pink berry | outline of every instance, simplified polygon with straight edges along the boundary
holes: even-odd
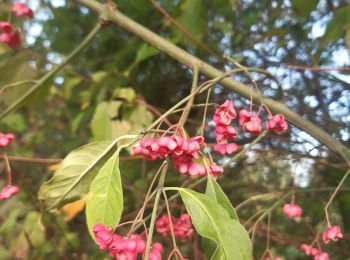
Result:
[[[302,214],[302,209],[299,205],[295,204],[288,204],[288,203],[283,206],[283,214],[290,218],[296,218],[301,216]]]
[[[232,101],[228,100],[226,100],[215,112],[213,118],[213,119],[217,124],[228,125],[230,124],[231,120],[235,118],[236,116],[236,112],[233,105]]]
[[[327,244],[327,242],[328,244],[331,240],[336,241],[341,238],[343,238],[343,235],[341,231],[340,226],[333,226],[327,229],[327,230],[323,232],[322,237],[323,242]]]
[[[21,41],[20,36],[18,32],[10,23],[6,22],[0,22],[0,29],[2,32],[0,35],[0,42],[1,42],[7,45],[11,48],[21,44]]]
[[[3,187],[1,191],[0,192],[0,200],[4,200],[10,198],[14,195],[19,191],[19,188],[16,186],[10,185],[6,185],[8,186]]]
[[[265,126],[265,129],[268,130],[273,131],[278,134],[282,134],[284,132],[288,129],[288,125],[285,120],[285,118],[284,116],[280,114],[276,114],[268,120]]]
[[[33,12],[26,4],[17,2],[18,3],[13,4],[12,9],[12,10],[16,15],[18,17],[24,17],[33,18]]]

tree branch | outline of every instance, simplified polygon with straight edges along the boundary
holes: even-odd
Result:
[[[106,6],[94,0],[74,0],[77,2],[93,10],[104,17],[111,22],[119,26],[129,32],[137,36],[150,45],[167,54],[181,63],[190,67],[195,63],[199,63],[199,72],[210,78],[214,78],[223,75],[224,73],[187,52],[159,36],[116,10],[112,10]],[[313,136],[329,148],[329,149],[342,156],[346,162],[350,163],[350,151],[347,147],[331,137],[329,134],[319,127],[288,108],[283,104],[269,98],[263,98],[263,102],[274,112],[284,114],[288,121]],[[250,98],[251,93],[255,102],[260,102],[258,93],[251,91],[249,87],[231,78],[227,78],[221,81],[222,85],[234,91],[243,97]]]

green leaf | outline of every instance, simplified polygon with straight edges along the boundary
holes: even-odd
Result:
[[[40,222],[40,215],[38,212],[32,211],[27,214],[23,226],[27,236],[31,243],[34,247],[38,247],[45,243],[45,232],[44,228]]]
[[[236,212],[230,201],[217,182],[210,176],[209,176],[207,180],[207,185],[205,194],[224,208],[228,213],[231,219],[238,220],[239,220]]]
[[[0,260],[8,260],[12,259],[12,257],[10,251],[7,249],[9,248],[7,248],[1,244],[0,245]]]
[[[226,210],[230,217],[230,218],[238,221],[239,220],[235,210],[226,195],[222,190],[218,183],[210,176],[208,176],[207,183],[206,191],[205,194],[220,205]],[[204,251],[207,256],[212,256],[214,253],[216,249],[216,243],[212,240],[205,238],[203,238],[202,242]]]
[[[20,98],[30,91],[34,85],[34,83],[28,82],[27,83],[19,85],[3,87],[0,91],[0,118],[4,117],[6,115],[10,112],[15,109],[23,103],[18,101],[19,99]]]
[[[30,109],[34,109],[40,107],[46,102],[46,98],[47,98],[51,91],[55,89],[54,84],[53,86],[52,80],[49,80],[40,85],[40,87],[27,96],[23,103],[19,103],[18,106],[22,105]],[[27,93],[23,93],[24,95]],[[15,110],[17,107],[16,105]]]
[[[132,105],[134,106],[129,106],[129,109],[125,108],[124,112],[123,119],[128,121],[131,123],[132,127],[131,134],[137,133],[141,130],[146,129],[152,122],[153,121],[153,117],[152,113],[148,111],[145,107],[141,105],[136,105],[138,106]]]
[[[23,51],[15,55],[9,56],[5,55],[4,59],[0,59],[0,118],[2,118],[10,112],[19,106],[24,103],[19,101],[21,97],[27,95],[27,93],[34,85],[34,83],[29,81],[37,77],[37,72],[30,66],[28,61],[30,58],[29,52]],[[13,86],[7,85],[19,82],[23,82],[27,82],[25,84],[15,85]]]
[[[100,71],[96,72],[91,76],[92,80],[96,83],[100,83],[101,81],[107,77],[108,73],[105,71]]]
[[[82,80],[81,78],[76,77],[74,78],[66,78],[62,86],[61,85],[61,90],[64,97],[67,100],[71,98],[74,88],[80,84]]]
[[[205,14],[204,6],[201,0],[185,0],[181,7],[181,14],[178,20],[181,24],[181,25],[185,27],[188,32],[191,33],[194,38],[199,39],[201,38],[204,31],[206,25],[205,20],[204,18]],[[183,36],[184,39],[186,39],[186,36]]]
[[[297,14],[303,18],[307,18],[310,14],[316,7],[318,3],[318,0],[310,0],[306,1],[302,0],[292,0],[292,5]]]
[[[27,125],[25,119],[23,115],[19,113],[12,113],[10,114],[2,120],[2,125],[16,132],[20,132],[24,131],[27,127]]]
[[[118,101],[106,102],[104,101],[99,104],[96,109],[94,115],[90,124],[93,136],[93,141],[98,141],[111,140],[115,138],[117,133],[116,131],[115,120],[113,120],[118,114],[119,109],[122,103],[122,102]]]
[[[119,165],[119,154],[115,153],[103,166],[91,184],[86,206],[86,214],[88,229],[93,238],[93,226],[98,223],[104,224],[106,226],[115,226],[119,223],[123,208],[123,196]]]
[[[110,156],[110,152],[115,147],[118,140],[112,141],[99,142],[88,144],[70,152],[60,165],[61,168],[57,171],[49,181],[44,183],[40,188],[38,196],[46,209],[51,210],[59,209],[64,205],[68,203],[82,198],[87,194],[92,181],[106,161]]]
[[[23,214],[23,204],[22,207],[14,207],[9,213],[9,214],[5,216],[7,217],[1,216],[4,220],[1,224],[0,227],[0,233],[2,237],[8,237],[15,229],[17,225],[18,227],[18,219],[21,214]]]
[[[31,80],[37,77],[37,72],[29,65],[29,61],[31,54],[27,51],[23,50],[15,55],[4,55],[0,61],[0,88],[3,88],[3,86],[8,84],[26,80]]]
[[[127,88],[123,87],[125,88],[117,88],[113,93],[113,98],[123,99],[127,101],[127,102],[131,102],[135,99],[136,95],[135,91],[130,87]]]
[[[134,62],[135,64],[143,61],[158,54],[159,52],[160,51],[151,46],[147,44],[142,44],[138,51],[137,52],[136,57]]]
[[[329,22],[327,25],[326,31],[323,37],[322,38],[322,46],[324,46],[329,43],[339,40],[343,35],[345,29],[350,28],[350,15],[349,17],[350,9],[350,5],[347,5],[347,6],[337,9],[334,13],[333,17]]]
[[[227,211],[215,201],[203,194],[184,188],[176,188],[179,192],[185,205],[187,210],[191,216],[192,222],[196,230],[201,236],[212,240],[216,242],[217,246],[216,250],[210,259],[214,260],[218,259],[223,260],[223,259],[232,260],[251,260],[252,256],[252,246],[247,232],[241,224],[237,220],[231,219]]]
[[[85,113],[84,112],[80,112],[76,115],[75,115],[72,121],[71,128],[74,133],[76,133],[79,129],[85,115]]]

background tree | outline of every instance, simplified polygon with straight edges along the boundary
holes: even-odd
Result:
[[[18,136],[8,152],[14,180],[21,188],[20,195],[0,205],[0,257],[5,259],[42,257],[47,258],[100,258],[99,253],[87,231],[84,214],[79,213],[84,206],[84,200],[66,207],[60,215],[44,215],[45,229],[39,220],[40,206],[36,197],[39,187],[59,166],[55,165],[72,150],[89,142],[109,140],[145,129],[160,115],[191,92],[193,70],[151,47],[132,33],[112,24],[107,24],[92,40],[87,48],[23,102],[21,108],[6,115],[2,120],[2,132],[13,132]],[[242,66],[267,70],[273,77],[256,72],[244,72],[231,76],[253,89],[258,88],[261,94],[285,104],[293,111],[320,127],[345,146],[349,145],[350,132],[349,65],[349,1],[297,1],[235,1],[225,0],[205,1],[193,0],[163,1],[115,1],[117,10],[196,57],[223,71]],[[324,224],[324,207],[331,193],[343,177],[350,164],[314,137],[290,124],[290,130],[282,135],[268,134],[228,168],[218,181],[236,209],[241,221],[254,235],[254,256],[258,260],[266,248],[267,232],[271,251],[288,259],[304,259],[304,254],[297,249],[302,242],[310,243]],[[5,45],[0,46],[0,87],[24,80],[38,80],[63,60],[91,31],[99,17],[84,1],[32,1],[28,3],[34,11],[34,20],[15,20],[17,27],[21,28],[23,46],[11,50]],[[120,169],[124,186],[124,212],[122,220],[133,219],[141,205],[149,184],[159,166],[157,162],[149,163],[124,151],[120,158]],[[350,194],[341,190],[330,207],[332,222],[339,224],[344,230],[344,239],[324,247],[333,259],[347,259],[350,253],[348,249],[350,221]],[[216,83],[211,93],[207,121],[212,118],[215,106],[230,98],[238,110],[249,107],[250,100]],[[282,193],[295,188],[297,201],[304,209],[302,221],[289,220],[282,215],[282,203],[275,205]],[[4,111],[32,86],[34,82],[27,82],[9,95],[0,92],[0,107]],[[192,108],[185,126],[192,136],[202,124],[203,107]],[[180,251],[190,259],[198,257],[201,242],[196,236],[193,244],[179,244]],[[272,212],[255,226],[250,216],[272,207]],[[188,178],[168,174],[168,186],[177,186]],[[243,148],[256,138],[249,134],[242,134],[236,141]],[[7,20],[12,1],[5,1],[1,6],[1,21]],[[215,144],[213,125],[205,126],[205,140]],[[170,125],[179,121],[179,113],[168,117]],[[206,95],[196,96],[195,104],[205,103]],[[181,211],[182,203],[177,199],[171,206]],[[199,83],[209,79],[200,72]],[[203,191],[206,184],[196,185],[196,190]],[[216,162],[225,163],[227,159],[216,157]],[[258,110],[260,103],[254,101],[254,109]],[[345,180],[344,189],[348,189],[349,181]],[[164,240],[165,245],[171,244],[171,240]],[[151,206],[145,212],[150,215]],[[230,56],[233,61],[222,56]]]

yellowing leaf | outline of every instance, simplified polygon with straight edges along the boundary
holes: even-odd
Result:
[[[65,221],[67,222],[71,220],[84,209],[86,202],[86,196],[85,198],[75,201],[71,203],[66,204],[61,210],[62,211],[65,213],[64,220]]]
[[[344,38],[345,45],[349,51],[350,49],[350,28],[346,30]]]
[[[60,169],[60,164],[52,164],[54,165],[50,165],[48,168],[49,171],[56,171]]]
[[[66,204],[84,197],[88,192],[91,182],[96,176],[100,169],[109,158],[112,151],[118,141],[117,139],[113,142],[101,142],[91,143],[74,150],[69,153],[61,163],[61,168],[57,171],[55,173],[50,180],[41,185],[38,195],[39,200],[41,201],[46,209],[53,211],[62,207]]]
[[[85,103],[81,104],[80,109],[83,110],[84,110],[90,106],[90,102],[83,102]]]
[[[10,246],[10,250],[13,257],[13,259],[28,259],[29,249],[29,243],[23,230],[17,237],[11,240]]]

